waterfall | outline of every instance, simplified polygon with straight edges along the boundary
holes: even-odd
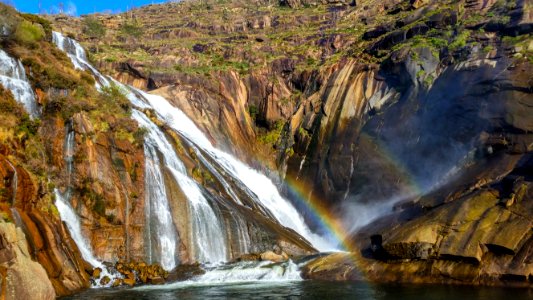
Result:
[[[67,200],[66,200],[56,188],[55,193],[55,204],[59,212],[61,219],[67,226],[73,239],[78,247],[82,255],[83,259],[89,263],[96,268],[106,269],[104,265],[94,256],[90,245],[87,240],[83,236],[80,221],[76,213]]]
[[[39,116],[39,112],[32,87],[28,81],[23,65],[20,61],[10,57],[7,53],[0,49],[0,84],[2,85],[12,93],[16,101],[22,104],[32,118]]]
[[[187,142],[201,161],[221,183],[226,192],[236,204],[246,206],[233,190],[232,185],[227,182],[218,170],[231,177],[232,184],[254,200],[254,207],[258,207],[265,215],[271,217],[282,225],[292,229],[308,240],[318,249],[329,250],[333,248],[323,239],[311,231],[292,204],[281,196],[277,188],[268,177],[247,166],[229,154],[216,149],[194,123],[179,109],[173,106],[165,99],[124,85],[111,78],[105,77],[89,64],[83,48],[76,42],[54,31],[54,41],[60,49],[66,51],[76,67],[91,71],[99,83],[105,86],[113,84],[121,88],[133,105],[137,108],[133,110],[132,116],[148,133],[145,139],[146,173],[145,179],[147,203],[146,211],[148,231],[147,238],[149,256],[166,264],[166,268],[172,265],[173,261],[170,256],[174,254],[177,239],[171,216],[165,184],[163,166],[181,188],[189,203],[193,246],[196,257],[200,262],[223,262],[229,258],[225,233],[222,222],[210,204],[211,198],[206,198],[204,191],[187,173],[186,169],[163,132],[143,113],[137,109],[150,109],[156,112],[158,118]],[[245,222],[241,220],[238,225],[238,235],[247,236],[240,241],[240,248],[244,250],[249,249],[250,238]]]
[[[64,36],[60,33],[54,31],[52,35],[53,42],[58,48],[66,53],[71,60],[73,64],[76,69],[85,70],[90,70],[95,76],[97,80],[95,84],[98,89],[102,86],[109,86],[110,84],[109,80],[105,77],[100,74],[89,62],[85,51],[79,43],[72,39],[68,38]]]
[[[136,288],[138,290],[172,290],[195,286],[209,286],[219,284],[225,285],[261,281],[265,282],[294,281],[301,281],[299,267],[293,262],[289,260],[288,262],[274,264],[268,261],[260,262],[241,262],[233,264],[215,267],[210,269],[204,274],[186,281],[167,284],[160,286],[144,286]]]
[[[71,179],[73,168],[73,161],[75,141],[75,133],[72,128],[72,124],[70,122],[66,127],[66,135],[64,145],[64,159],[66,163],[66,167],[68,179],[67,188],[65,193],[61,194],[59,190],[55,188],[55,205],[59,212],[61,220],[65,223],[72,237],[79,249],[84,260],[93,266],[93,268],[98,268],[102,271],[100,277],[102,278],[106,276],[111,279],[120,277],[120,274],[111,274],[107,267],[94,256],[90,244],[83,235],[81,228],[81,223],[77,214],[70,204],[71,194]],[[100,287],[99,282],[94,282],[93,287]],[[112,285],[112,281],[107,285],[108,286]]]
[[[195,124],[180,109],[173,106],[165,99],[161,96],[148,94],[141,91],[138,91],[150,106],[167,125],[190,141],[211,159],[224,169],[224,171],[252,192],[263,207],[266,207],[279,223],[286,227],[291,228],[308,240],[316,247],[320,250],[331,250],[334,248],[323,238],[311,232],[301,216],[292,204],[281,196],[277,188],[271,180],[266,176],[244,164],[231,155],[215,148]]]
[[[192,230],[194,239],[195,252],[199,261],[216,263],[226,261],[228,254],[221,224],[219,220],[198,186],[188,175],[185,167],[178,157],[173,147],[168,141],[162,131],[145,115],[134,109],[132,116],[140,125],[148,130],[148,134],[145,140],[145,153],[147,161],[146,171],[147,197],[151,208],[156,208],[155,219],[165,224],[160,224],[161,231],[165,231],[164,227],[173,228],[172,219],[168,205],[164,182],[158,157],[158,151],[164,159],[164,165],[172,175],[188,199],[191,209]],[[173,238],[175,243],[175,235],[167,238]],[[152,205],[155,201],[158,205]]]
[[[71,177],[73,170],[74,147],[75,139],[75,133],[72,127],[72,121],[66,127],[66,136],[64,146],[64,160],[66,164],[67,171],[68,177],[67,184],[67,188],[65,198],[70,200],[71,194]]]

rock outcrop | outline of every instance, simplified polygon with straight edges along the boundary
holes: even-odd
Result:
[[[530,1],[514,1],[512,6],[499,1],[328,1],[286,0],[267,7],[265,1],[185,2],[146,6],[121,15],[96,17],[108,31],[100,42],[84,32],[85,19],[49,16],[55,27],[83,41],[100,68],[123,82],[162,95],[184,111],[217,146],[262,170],[275,169],[270,175],[277,180],[286,179],[291,184],[281,185],[287,197],[310,199],[343,221],[346,231],[355,231],[346,240],[354,254],[335,254],[314,259],[303,271],[306,278],[391,281],[531,286],[532,268],[532,198],[531,157],[533,149],[531,40],[532,22]],[[130,119],[130,103],[112,90],[97,93],[91,74],[75,70],[66,56],[50,44],[51,24],[41,18],[19,15],[1,5],[0,34],[2,48],[23,62],[43,113],[38,121],[31,120],[6,91],[0,88],[0,190],[2,218],[12,220],[26,234],[5,240],[6,264],[48,274],[34,287],[48,297],[51,284],[58,296],[67,295],[89,286],[87,267],[53,206],[53,191],[70,192],[72,205],[81,217],[83,231],[99,259],[124,265],[146,258],[143,131]],[[174,145],[192,178],[214,197],[213,208],[224,222],[231,261],[248,253],[263,253],[262,259],[280,261],[290,256],[311,254],[316,250],[296,233],[282,226],[245,195],[239,195],[250,209],[239,207],[224,190],[223,185],[183,138],[159,123]],[[167,172],[165,180],[179,241],[179,262],[195,264],[187,203],[182,191]],[[152,281],[159,284],[163,273],[144,267],[145,278],[129,277],[115,285]],[[19,21],[43,34],[31,40],[11,36]],[[24,296],[30,289],[13,290],[28,279],[14,271],[8,291]],[[65,139],[74,133],[72,166],[65,159]],[[242,227],[249,233],[251,247],[245,250],[239,242]],[[123,25],[143,27],[139,36],[124,34]],[[302,212],[312,224],[314,217],[301,205]],[[30,248],[16,247],[25,240]],[[130,274],[138,265],[123,269]],[[393,210],[392,216],[376,218]]]
[[[3,299],[56,299],[56,294],[45,270],[40,264],[32,260],[25,235],[20,228],[11,223],[0,220],[0,277],[1,283],[0,294]]]

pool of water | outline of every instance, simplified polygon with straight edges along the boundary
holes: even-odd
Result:
[[[392,299],[396,300],[407,299],[425,300],[474,299],[505,299],[512,300],[533,299],[533,289],[517,289],[461,286],[411,285],[376,285],[365,283],[347,283],[312,281],[285,281],[283,282],[245,282],[230,284],[226,283],[216,284],[176,284],[167,286],[114,289],[92,289],[71,297],[61,298],[76,300],[86,299],[97,300],[120,299],[136,300],[149,299],[163,300],[176,299],[321,299],[356,299],[360,300],[373,299]]]

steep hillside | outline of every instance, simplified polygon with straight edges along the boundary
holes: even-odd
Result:
[[[394,206],[400,216],[385,218],[367,226],[350,241],[358,248],[370,247],[369,236],[377,234],[381,241],[377,247],[386,251],[385,261],[423,260],[448,262],[467,267],[463,281],[482,283],[509,276],[527,280],[531,270],[531,200],[532,102],[532,8],[529,1],[381,1],[185,1],[181,3],[146,6],[118,16],[94,16],[78,19],[54,18],[53,25],[87,43],[93,62],[123,81],[165,96],[182,109],[219,145],[249,161],[275,168],[286,181],[285,193],[299,203],[303,188],[305,201],[328,210],[343,219],[345,232],[357,230]],[[436,275],[427,270],[414,272],[434,281],[456,276],[442,270]],[[106,28],[104,38],[91,37],[88,20]],[[498,238],[503,227],[513,238]],[[313,222],[313,212],[308,211],[308,221]],[[472,214],[461,214],[465,209],[472,210]]]
[[[199,263],[212,262],[205,255],[205,239],[210,238],[211,246],[219,250],[220,261],[237,260],[250,253],[257,256],[264,252],[275,251],[274,258],[314,253],[316,249],[298,233],[302,227],[295,230],[281,221],[237,178],[230,178],[204,149],[171,128],[155,110],[131,105],[131,101],[149,101],[139,91],[113,84],[85,62],[85,53],[76,42],[53,32],[51,23],[39,16],[19,13],[8,6],[0,4],[0,176],[0,204],[2,221],[0,251],[1,294],[8,299],[48,299],[78,292],[92,285],[111,286],[127,284],[163,282],[168,278],[184,278],[199,271]],[[172,249],[161,243],[161,221],[164,217],[169,230],[175,232]],[[167,166],[169,152],[178,162],[179,176]],[[128,278],[113,280],[109,272],[119,271]],[[157,137],[169,149],[153,148]],[[212,224],[219,224],[218,236],[213,237]],[[206,208],[194,208],[204,198]],[[168,250],[169,264],[160,254]],[[286,214],[298,214],[291,206]],[[176,268],[176,262],[190,267]],[[168,206],[162,213],[161,202]],[[285,202],[278,194],[275,200]],[[145,124],[139,126],[139,117]]]
[[[0,259],[1,295],[9,299],[47,298],[72,294],[95,284],[111,286],[157,283],[201,273],[200,263],[263,259],[277,261],[316,253],[311,233],[299,214],[320,234],[341,236],[347,252],[313,258],[303,270],[304,277],[331,280],[361,280],[531,286],[533,279],[533,57],[533,7],[528,0],[369,0],[349,1],[191,0],[137,8],[124,14],[71,17],[60,15],[39,16],[20,13],[0,3]],[[269,175],[296,208],[288,204],[268,178],[240,163],[236,157]],[[106,267],[121,272],[126,278],[114,280],[104,275]],[[62,214],[67,207],[80,228],[73,228]],[[86,256],[87,252],[102,266],[97,269]],[[136,88],[164,97],[148,95]]]

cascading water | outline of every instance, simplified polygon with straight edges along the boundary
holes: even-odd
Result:
[[[145,140],[145,153],[147,160],[147,192],[151,208],[156,208],[155,219],[166,224],[160,224],[158,232],[167,228],[173,228],[171,215],[170,215],[162,172],[159,168],[160,164],[157,153],[159,152],[164,159],[164,164],[189,200],[191,211],[193,235],[195,239],[196,252],[198,261],[216,263],[226,261],[227,253],[222,227],[213,210],[194,181],[187,176],[186,169],[178,157],[173,147],[167,140],[163,132],[145,115],[134,109],[132,116],[140,125],[148,130],[148,134]],[[173,240],[175,248],[176,234],[167,237]],[[159,203],[157,205],[151,204],[155,202]]]
[[[66,167],[68,179],[67,189],[65,193],[61,194],[59,190],[55,188],[55,205],[59,212],[61,220],[66,224],[72,237],[79,249],[84,260],[91,264],[95,268],[99,268],[101,271],[101,277],[117,278],[121,277],[117,274],[112,274],[103,263],[98,260],[93,254],[92,248],[83,235],[81,228],[81,223],[76,213],[70,204],[71,190],[70,181],[73,169],[74,146],[75,140],[75,133],[72,129],[72,125],[70,123],[66,128],[66,136],[64,146],[64,159],[66,163]],[[97,288],[101,286],[99,282],[95,282],[93,286]],[[108,286],[112,283],[110,282],[107,286]]]
[[[58,190],[55,190],[55,204],[58,209],[61,219],[67,226],[73,239],[76,243],[85,261],[89,263],[94,267],[106,269],[102,263],[94,256],[91,248],[89,244],[82,234],[82,232],[79,218],[70,204],[61,194]]]
[[[39,113],[38,107],[35,99],[35,95],[26,75],[24,68],[21,62],[15,59],[10,57],[7,53],[0,49],[0,84],[3,85],[6,89],[10,90],[16,100],[22,104],[31,117],[37,117]]]
[[[105,265],[96,258],[93,254],[93,252],[89,242],[84,237],[81,228],[81,223],[78,216],[70,204],[68,200],[63,197],[57,189],[55,191],[55,205],[59,212],[61,220],[67,225],[72,238],[78,247],[83,258],[87,262],[94,268],[99,268],[101,271],[101,278],[107,277],[111,279],[120,278],[120,274],[112,274]],[[109,287],[113,281],[112,279],[107,285],[102,285],[98,282],[93,283],[93,287]]]
[[[64,147],[64,158],[66,165],[68,177],[66,194],[65,197],[66,199],[70,199],[71,195],[71,177],[73,170],[74,148],[75,137],[75,133],[72,129],[72,125],[70,122],[66,128],[66,135]]]
[[[95,76],[97,79],[96,86],[99,90],[103,86],[109,86],[110,84],[109,80],[105,77],[100,74],[88,61],[86,53],[82,46],[78,43],[72,39],[65,37],[61,33],[57,32],[52,32],[52,38],[54,43],[59,49],[63,51],[68,55],[76,69],[85,70],[90,70],[93,74],[97,74],[100,76]]]
[[[208,286],[220,284],[224,285],[231,284],[243,283],[260,281],[265,282],[294,281],[298,281],[302,280],[300,274],[299,267],[293,262],[289,260],[288,262],[274,264],[268,261],[260,262],[241,262],[234,264],[218,266],[208,270],[205,274],[186,281],[173,283],[160,286],[145,286],[137,288],[139,290],[171,290],[196,286]]]
[[[193,122],[185,114],[162,97],[148,94],[103,76],[87,62],[85,53],[78,43],[55,32],[54,39],[58,47],[68,52],[76,67],[90,70],[102,85],[108,85],[112,82],[123,90],[133,105],[140,109],[151,109],[173,130],[187,141],[205,166],[219,179],[228,194],[237,204],[244,205],[230,185],[216,171],[221,170],[249,196],[265,214],[274,218],[282,225],[294,230],[308,240],[319,250],[329,250],[333,248],[325,240],[311,232],[295,208],[280,195],[276,187],[269,178],[245,165],[232,156],[215,148]],[[157,232],[159,247],[149,246],[152,253],[154,249],[160,250],[164,247],[170,254],[174,253],[175,249],[169,241],[169,234],[174,230],[171,218],[161,167],[162,162],[183,191],[189,202],[194,252],[199,262],[223,262],[229,258],[222,223],[198,185],[188,174],[172,145],[158,127],[142,112],[134,109],[133,117],[141,126],[147,128],[148,133],[145,141],[146,169],[147,202],[147,216],[152,214],[149,225],[151,232]],[[238,235],[247,236],[242,238],[240,248],[245,251],[249,249],[249,234],[243,220],[238,222]],[[167,260],[161,252],[160,262],[168,262],[166,268],[172,265],[172,259]],[[154,242],[151,237],[147,243]],[[214,162],[218,167],[211,166]],[[174,242],[178,239],[173,237]]]
[[[138,91],[153,109],[157,112],[159,116],[167,125],[190,141],[205,153],[231,176],[236,180],[240,181],[244,186],[255,194],[256,198],[262,205],[268,209],[281,224],[294,230],[308,240],[316,247],[320,250],[333,250],[334,248],[326,240],[312,232],[305,223],[302,217],[292,205],[285,199],[280,194],[278,190],[271,180],[266,176],[247,166],[229,154],[215,148],[206,137],[192,121],[179,109],[171,105],[167,100],[160,96],[148,94],[141,91]]]

